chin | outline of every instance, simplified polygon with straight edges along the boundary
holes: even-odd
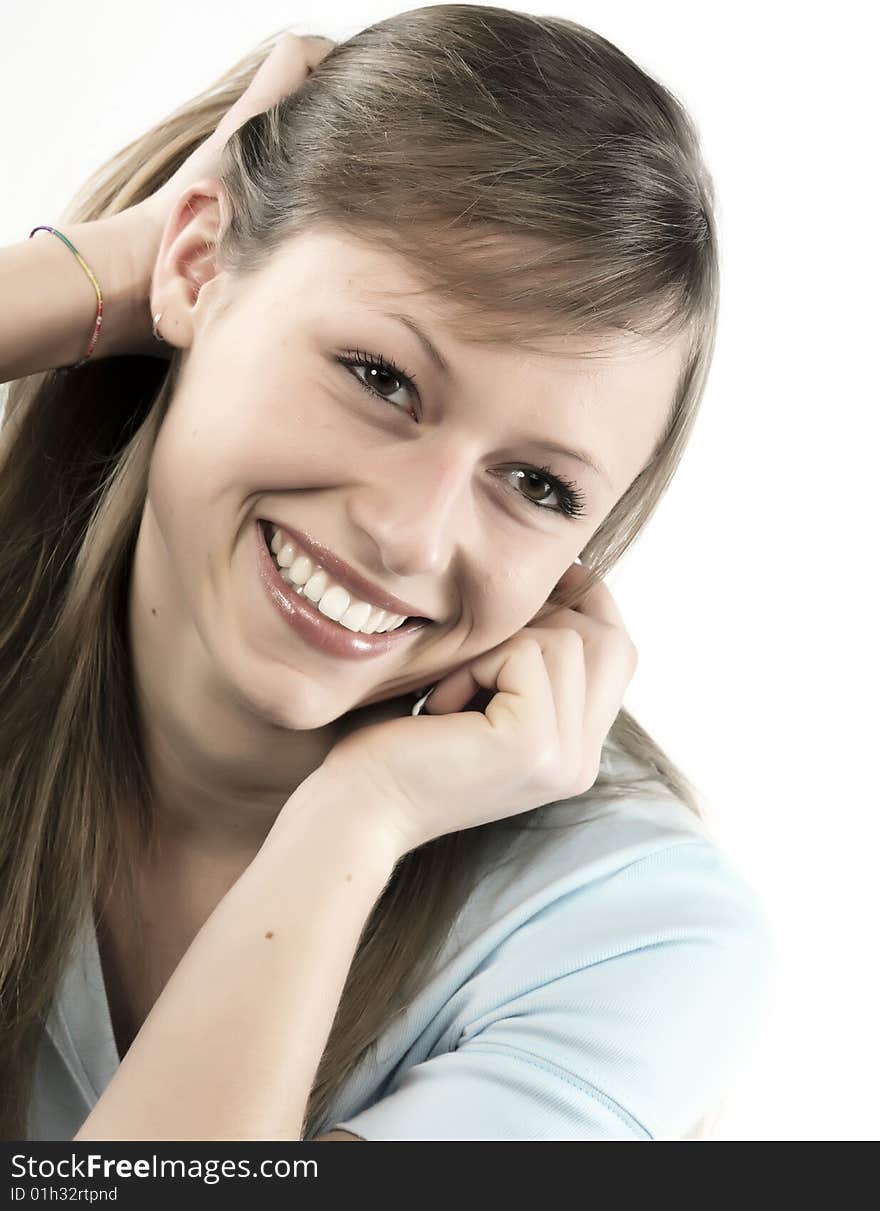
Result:
[[[328,702],[324,693],[315,693],[313,687],[305,687],[303,693],[292,698],[288,697],[284,700],[263,700],[257,711],[265,721],[289,731],[312,731],[332,724],[355,708],[351,706],[342,706]]]
[[[263,723],[289,731],[311,731],[326,727],[363,709],[401,700],[392,710],[392,714],[408,713],[417,692],[396,686],[362,687],[354,692],[360,696],[351,701],[351,681],[338,674],[335,681],[323,682],[316,675],[285,666],[273,655],[268,658],[268,664],[253,659],[253,653],[243,653],[241,659],[232,659],[228,651],[217,664],[221,684],[242,709]]]
[[[298,675],[290,670],[259,678],[230,675],[233,670],[227,670],[227,676],[224,680],[227,691],[238,707],[261,723],[289,731],[308,731],[323,727],[351,708],[332,700],[326,690],[304,674]]]

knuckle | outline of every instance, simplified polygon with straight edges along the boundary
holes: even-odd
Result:
[[[521,647],[525,648],[527,651],[532,652],[536,651],[540,653],[543,649],[540,641],[536,636],[530,635],[525,632],[520,632],[516,639]]]
[[[566,627],[558,631],[559,641],[561,645],[570,647],[573,654],[581,652],[584,644],[584,637],[579,631],[572,627]]]
[[[626,661],[631,673],[635,671],[638,665],[639,654],[637,648],[628,633],[623,632],[623,650]]]
[[[609,625],[608,640],[626,661],[628,663],[637,659],[637,649],[627,630],[619,626]]]
[[[544,644],[557,655],[569,656],[573,659],[582,656],[586,639],[585,635],[577,629],[571,626],[555,626],[546,628],[542,633],[544,638]]]

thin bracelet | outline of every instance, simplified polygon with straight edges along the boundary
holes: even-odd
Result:
[[[97,315],[92,336],[85,356],[70,366],[57,368],[59,373],[65,373],[78,368],[88,361],[94,349],[100,334],[103,315],[103,295],[99,284],[94,274],[86,262],[78,251],[64,234],[52,226],[41,225],[36,227],[30,232],[29,239],[39,230],[47,230],[63,241],[74,254],[94,286],[97,296]]]

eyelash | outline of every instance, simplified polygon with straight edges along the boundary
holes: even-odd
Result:
[[[582,517],[586,511],[586,499],[577,486],[570,481],[552,472],[549,467],[543,466],[519,470],[523,475],[539,474],[558,494],[562,503],[558,506],[547,506],[519,494],[523,500],[537,508],[545,511],[549,510],[573,518]],[[346,356],[336,358],[339,363],[347,367],[371,367],[379,370],[398,380],[404,386],[418,395],[414,375],[397,367],[391,360],[381,355],[358,350],[348,350]],[[356,375],[352,375],[356,383],[373,398],[388,403],[390,401]]]

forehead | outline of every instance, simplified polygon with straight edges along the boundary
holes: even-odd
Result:
[[[449,380],[462,398],[478,398],[489,420],[494,407],[516,431],[512,436],[556,438],[594,455],[607,470],[610,490],[618,497],[647,462],[669,416],[685,355],[685,338],[662,342],[630,331],[530,340],[527,348],[513,341],[484,343],[478,334],[462,330],[452,303],[427,290],[414,268],[388,250],[334,230],[313,228],[288,240],[265,268],[265,284],[277,314],[292,322],[304,316],[359,321],[367,317],[382,325],[382,332],[405,334],[406,349],[423,349],[412,328],[425,334],[447,364]]]

